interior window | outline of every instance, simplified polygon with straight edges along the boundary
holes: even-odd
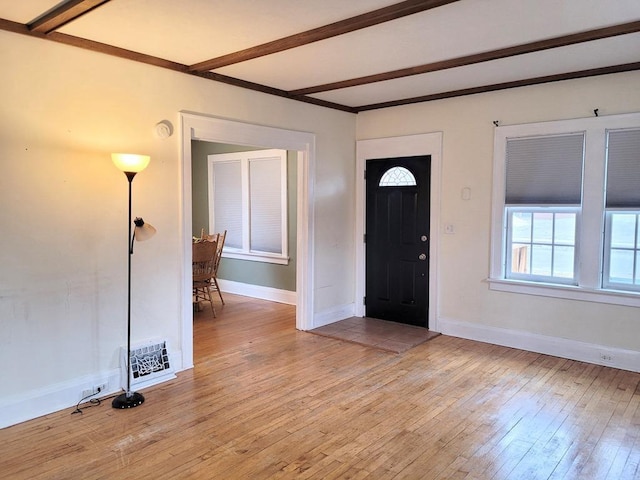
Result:
[[[210,225],[213,232],[227,231],[223,256],[230,258],[282,264],[286,264],[288,260],[287,227],[288,223],[287,200],[287,151],[273,149],[208,155],[209,177]]]

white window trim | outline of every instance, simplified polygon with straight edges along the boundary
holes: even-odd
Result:
[[[601,288],[602,283],[604,236],[604,188],[607,130],[640,127],[640,113],[625,114],[538,123],[495,127],[494,144],[490,275],[488,282],[492,290],[508,292],[640,307],[640,294],[630,291],[621,291]],[[506,259],[505,184],[505,149],[508,138],[585,132],[585,153],[583,185],[583,201],[577,240],[580,245],[577,276],[578,286],[523,281],[505,278]]]
[[[223,154],[216,154],[208,155],[208,171],[209,225],[215,225],[214,209],[210,207],[214,197],[213,164],[219,162],[240,161],[243,189],[242,194],[243,248],[239,249],[225,245],[222,256],[228,258],[276,264],[285,265],[289,264],[288,247],[288,200],[287,177],[287,151],[279,149],[269,149],[267,150],[256,150]],[[250,249],[250,238],[251,234],[249,208],[250,203],[249,196],[249,171],[248,164],[255,156],[264,157],[280,157],[281,207],[281,254],[254,250]]]

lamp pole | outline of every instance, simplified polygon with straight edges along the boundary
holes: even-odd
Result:
[[[141,393],[131,391],[131,278],[133,246],[135,235],[135,229],[132,233],[132,183],[136,174],[144,169],[148,164],[150,159],[148,156],[128,154],[112,154],[112,160],[119,169],[123,171],[127,178],[128,182],[128,231],[127,242],[128,264],[127,291],[127,337],[126,364],[126,375],[127,379],[125,392],[119,395],[113,399],[112,404],[113,408],[123,409],[136,407],[144,403],[144,397]],[[136,219],[136,228],[138,228],[138,222],[141,228],[145,223],[140,219]],[[156,231],[151,227],[154,233]]]
[[[135,407],[141,405],[145,400],[143,395],[137,392],[131,392],[130,384],[131,368],[131,273],[131,266],[133,250],[132,221],[132,182],[137,172],[125,172],[129,184],[128,213],[128,234],[127,238],[128,260],[128,280],[127,303],[127,337],[126,374],[127,380],[126,391],[112,400],[112,407],[122,409]]]

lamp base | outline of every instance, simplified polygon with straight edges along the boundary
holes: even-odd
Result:
[[[144,403],[145,399],[143,395],[139,393],[135,392],[126,392],[119,395],[113,399],[112,404],[112,408],[122,409],[126,409],[136,407]]]

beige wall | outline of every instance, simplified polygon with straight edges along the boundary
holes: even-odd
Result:
[[[0,404],[15,406],[27,398],[48,398],[59,392],[57,400],[48,402],[48,408],[63,407],[79,401],[80,385],[118,370],[118,348],[126,338],[127,181],[110,161],[111,151],[150,153],[152,163],[134,181],[133,215],[142,216],[159,231],[149,242],[137,244],[133,258],[132,341],[166,337],[174,348],[180,348],[181,302],[180,118],[179,111],[207,114],[245,122],[309,132],[316,135],[315,202],[315,311],[353,302],[353,209],[353,196],[355,115],[253,92],[157,68],[7,32],[0,32],[0,62],[4,71],[0,78],[0,161],[3,169],[0,179],[0,360],[4,373],[0,388]],[[164,140],[155,135],[154,124],[165,119],[173,122],[175,134]]]
[[[442,195],[441,210],[439,274],[439,318],[468,323],[485,327],[494,327],[624,349],[640,351],[640,311],[635,308],[490,291],[486,280],[489,275],[490,226],[494,119],[502,125],[587,117],[598,107],[600,116],[640,111],[640,73],[636,72],[503,91],[368,112],[359,114],[357,124],[357,139],[398,136],[435,131],[443,131]],[[471,188],[471,201],[463,201],[460,192],[465,187]],[[443,232],[444,224],[454,224],[455,234],[446,236]]]

